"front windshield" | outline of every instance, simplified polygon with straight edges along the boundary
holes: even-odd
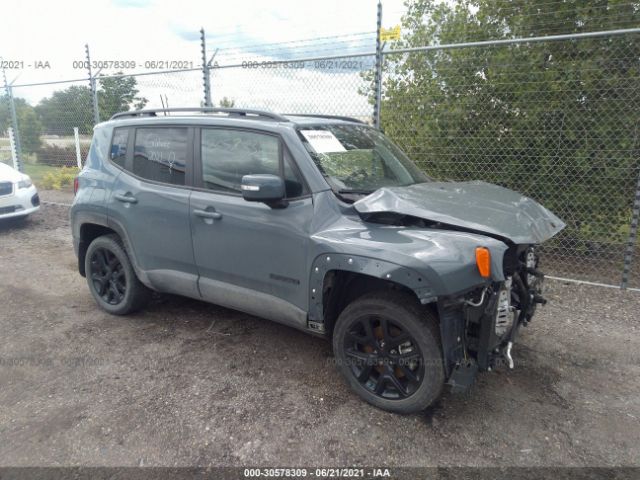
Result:
[[[366,125],[340,124],[318,124],[299,128],[300,137],[318,167],[334,190],[341,194],[368,194],[382,187],[404,186],[431,181],[406,155],[380,132]]]

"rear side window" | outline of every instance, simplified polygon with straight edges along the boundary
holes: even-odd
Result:
[[[121,128],[115,128],[114,131],[113,138],[111,146],[110,157],[111,161],[123,168],[125,167],[125,161],[126,157],[128,140],[129,136],[129,129]]]
[[[187,153],[187,128],[140,128],[136,131],[132,173],[142,178],[154,181],[176,185],[184,185]]]
[[[241,183],[243,175],[256,174],[269,174],[281,176],[283,172],[287,191],[287,197],[300,196],[303,190],[302,183],[289,163],[285,161],[284,173],[281,169],[281,159],[282,155],[279,139],[272,135],[248,131],[225,129],[202,129],[201,141],[202,180],[205,188],[227,192],[241,193]]]

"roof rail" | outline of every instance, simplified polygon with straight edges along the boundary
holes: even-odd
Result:
[[[275,120],[285,122],[290,122],[287,118],[277,114],[265,111],[257,110],[233,108],[199,107],[190,108],[160,108],[136,110],[116,113],[111,118],[111,120],[127,117],[146,116],[158,116],[158,114],[183,113],[189,112],[208,113],[225,113],[231,116],[236,116],[248,118],[259,118]]]
[[[282,114],[287,116],[302,117],[314,117],[327,119],[331,119],[348,121],[362,124],[366,124],[366,122],[352,117],[344,116],[333,115],[313,114]]]

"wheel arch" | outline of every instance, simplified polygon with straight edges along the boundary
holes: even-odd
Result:
[[[415,270],[389,262],[364,256],[330,253],[317,256],[312,265],[309,296],[309,315],[310,327],[331,337],[336,320],[344,308],[355,299],[369,292],[379,290],[394,289],[410,293],[421,305],[431,304],[437,300],[433,289],[427,282],[425,277]]]
[[[146,276],[139,266],[136,259],[129,239],[124,230],[117,224],[109,222],[103,222],[98,219],[92,218],[85,218],[76,231],[78,236],[78,265],[79,271],[82,276],[86,276],[85,267],[85,259],[87,248],[94,239],[104,235],[115,234],[120,239],[136,273],[141,282],[147,286],[150,286]]]
[[[78,268],[79,272],[83,277],[86,276],[85,265],[85,259],[87,250],[92,241],[101,236],[112,234],[118,234],[114,230],[102,224],[89,222],[81,224],[79,231],[78,256]]]

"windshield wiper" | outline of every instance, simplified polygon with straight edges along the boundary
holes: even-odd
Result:
[[[337,191],[337,193],[342,194],[356,194],[367,195],[372,194],[374,190],[354,189],[341,189]]]

